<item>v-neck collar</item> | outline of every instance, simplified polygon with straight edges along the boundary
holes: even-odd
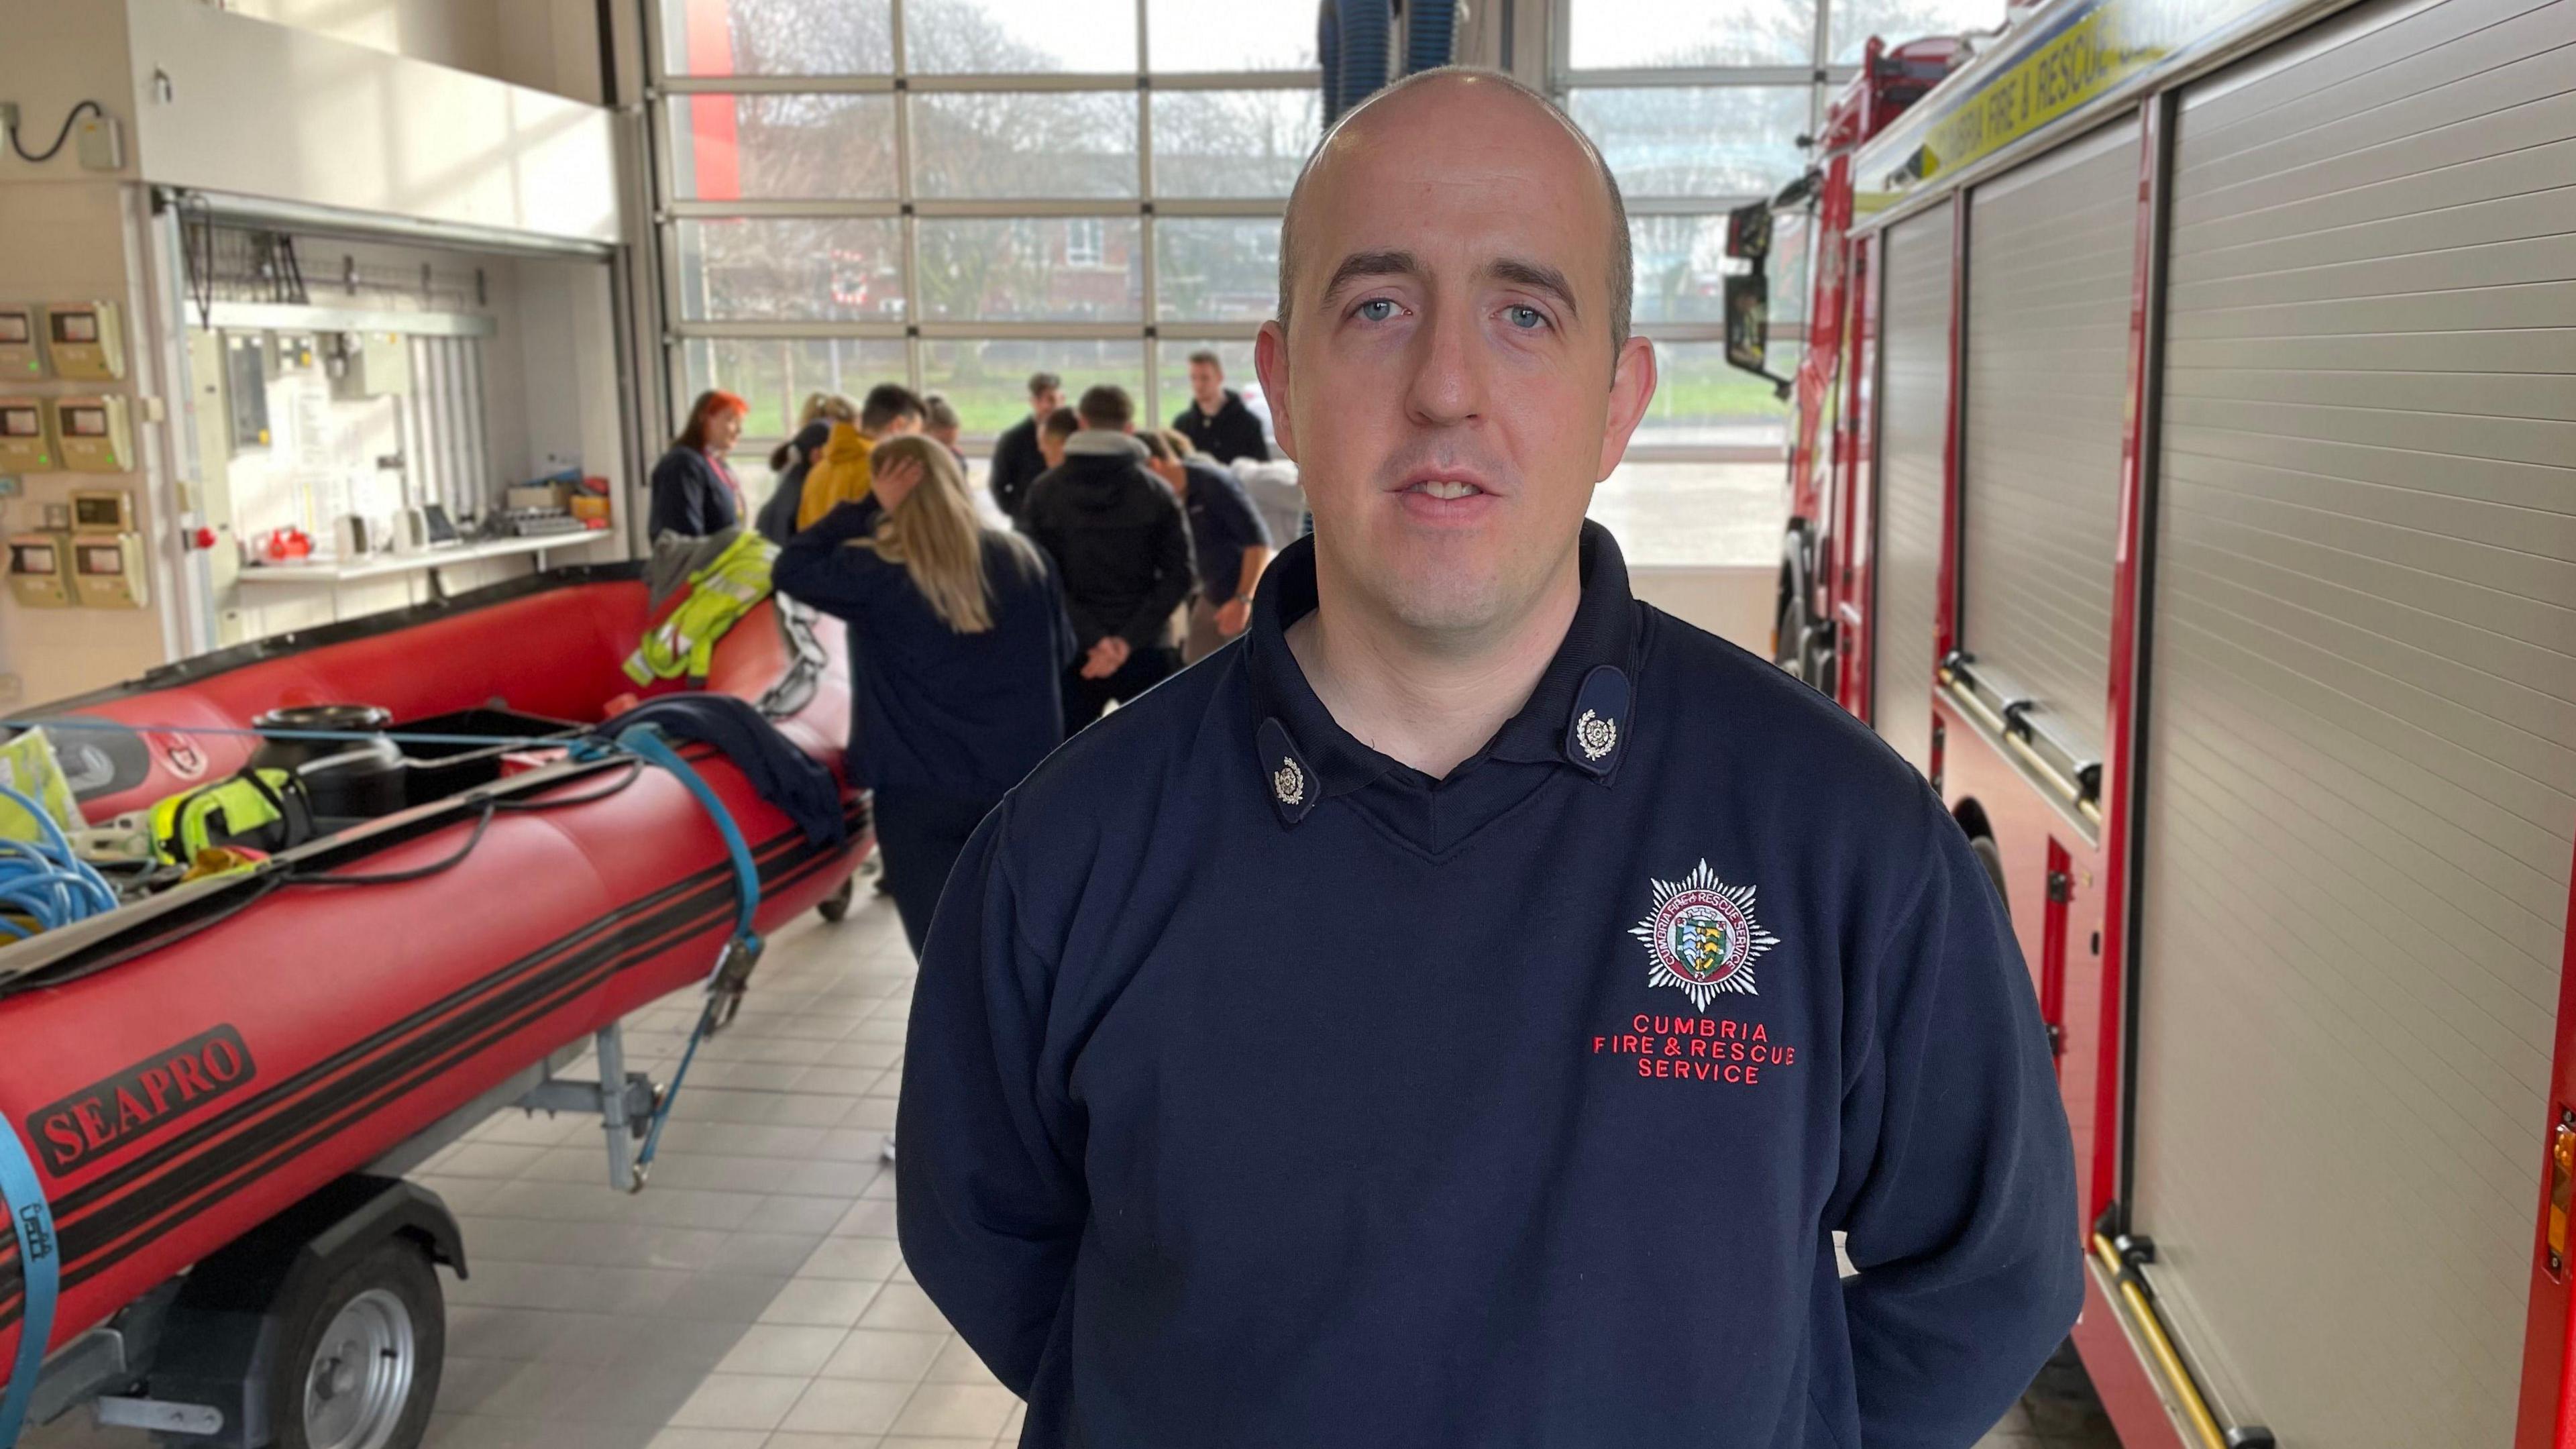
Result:
[[[1254,704],[1255,786],[1268,794],[1285,827],[1294,827],[1327,800],[1346,800],[1430,851],[1441,852],[1548,780],[1560,769],[1605,785],[1612,781],[1633,732],[1639,615],[1617,545],[1607,530],[1586,520],[1579,544],[1581,591],[1575,616],[1528,700],[1476,754],[1438,781],[1362,743],[1337,722],[1312,689],[1288,644],[1285,631],[1317,606],[1314,540],[1304,537],[1280,552],[1256,589],[1245,657]]]

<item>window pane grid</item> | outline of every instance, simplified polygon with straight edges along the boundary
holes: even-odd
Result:
[[[646,6],[662,154],[662,243],[674,406],[705,386],[729,386],[755,398],[761,431],[781,427],[816,378],[845,384],[860,365],[953,395],[976,436],[1014,407],[1031,359],[1131,386],[1157,417],[1165,394],[1154,336],[1172,324],[1239,345],[1268,313],[1284,195],[1322,129],[1311,19],[1275,7],[1255,14],[1180,0],[655,0]]]
[[[973,434],[1025,402],[1014,394],[1033,367],[1125,383],[1158,418],[1183,394],[1177,361],[1198,342],[1220,342],[1231,385],[1250,388],[1249,339],[1274,302],[1277,226],[1286,192],[1322,130],[1311,11],[1170,0],[647,0],[673,402],[708,384],[752,389],[783,430],[809,381],[901,379],[956,398]],[[1637,252],[1636,329],[1663,350],[1673,391],[1638,437],[1658,454],[1703,445],[1734,448],[1776,421],[1720,368],[1723,212],[1774,191],[1806,166],[1797,143],[1851,78],[1862,41],[1977,28],[1977,0],[1559,0],[1550,89],[1597,139],[1624,185]]]

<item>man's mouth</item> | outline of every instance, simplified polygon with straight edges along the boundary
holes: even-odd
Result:
[[[1455,500],[1480,495],[1484,490],[1471,481],[1452,479],[1432,479],[1415,483],[1407,490],[1424,494],[1434,499]]]

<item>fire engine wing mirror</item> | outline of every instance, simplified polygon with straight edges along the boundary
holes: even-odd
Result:
[[[1727,276],[1724,280],[1725,354],[1730,365],[1771,381],[1785,400],[1794,383],[1767,370],[1768,318],[1768,280],[1760,270],[1748,274]]]
[[[1771,247],[1773,211],[1769,203],[1757,202],[1732,209],[1728,215],[1724,253],[1730,258],[1750,261],[1758,273]]]

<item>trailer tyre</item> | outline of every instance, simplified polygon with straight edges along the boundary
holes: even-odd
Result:
[[[277,1449],[417,1449],[424,1436],[440,1383],[444,1344],[443,1294],[428,1256],[408,1238],[390,1238],[295,1303],[280,1305],[279,1319],[290,1351],[279,1356],[269,1389]]]
[[[1774,649],[1775,663],[1806,683],[1818,685],[1815,652],[1815,621],[1812,610],[1812,592],[1803,534],[1792,532],[1786,540],[1777,593]]]

